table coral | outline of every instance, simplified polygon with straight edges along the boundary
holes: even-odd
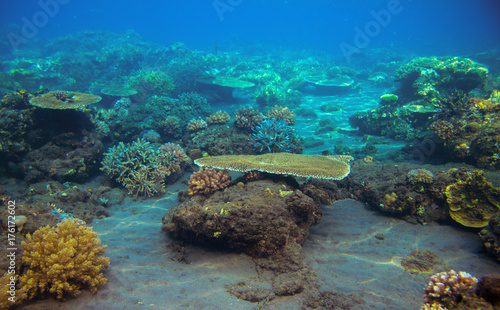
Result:
[[[227,171],[218,171],[214,169],[205,169],[201,168],[200,171],[193,173],[190,178],[189,185],[189,195],[200,194],[209,194],[221,189],[225,188],[229,185],[231,181],[231,177],[229,176]]]
[[[101,242],[96,233],[90,228],[78,225],[74,220],[66,220],[54,227],[48,226],[41,228],[33,233],[33,235],[27,234],[27,241],[22,243],[24,251],[23,258],[23,264],[29,269],[20,277],[20,287],[26,290],[24,298],[34,298],[48,291],[56,295],[56,299],[62,299],[66,296],[75,296],[79,294],[82,287],[88,287],[92,293],[96,292],[99,286],[105,284],[107,280],[101,271],[110,265],[108,257],[102,256],[107,246],[101,246]]]

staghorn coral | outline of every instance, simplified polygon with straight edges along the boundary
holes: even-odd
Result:
[[[478,282],[477,278],[473,277],[469,273],[461,271],[457,273],[455,270],[451,270],[448,272],[442,272],[432,275],[425,291],[425,298],[424,296],[425,303],[430,305],[435,304],[440,304],[444,306],[448,306],[456,303],[462,301],[462,295],[469,291],[473,291],[475,288]],[[434,308],[428,308],[429,310]]]
[[[266,115],[268,119],[283,120],[287,126],[291,126],[295,125],[295,113],[287,108],[289,107],[284,107],[276,105],[268,111]]]
[[[261,155],[228,155],[205,157],[195,160],[195,164],[201,167],[207,167],[242,172],[247,172],[255,170],[274,174],[291,175],[296,176],[338,180],[345,178],[350,172],[349,162],[354,158],[350,156],[339,155],[335,156],[307,155],[284,153],[270,153]]]
[[[299,142],[295,135],[292,127],[287,125],[285,121],[280,119],[266,119],[253,129],[252,140],[255,150],[260,153],[267,152],[273,153],[282,152],[291,152],[300,153],[301,147],[299,146]]]
[[[229,176],[227,171],[218,171],[214,169],[207,169],[201,168],[200,171],[193,173],[190,178],[189,184],[189,195],[202,194],[209,194],[214,192],[220,189],[224,189],[229,185],[231,181],[231,177]]]
[[[488,221],[496,214],[500,214],[500,193],[498,188],[496,188],[490,183],[485,180],[484,171],[466,171],[464,175],[455,182],[447,186],[445,192],[447,198],[447,202],[449,206],[449,212],[452,219],[461,224],[468,227],[484,227],[488,225]]]
[[[178,164],[183,161],[183,157],[179,158],[175,157],[174,153],[167,151],[168,147],[161,149],[155,149],[147,142],[141,139],[131,143],[125,144],[122,142],[110,149],[102,162],[103,167],[101,169],[129,190],[129,194],[133,194],[136,197],[142,195],[150,197],[157,193],[164,193],[165,179],[173,172],[179,170]]]
[[[264,117],[263,114],[256,110],[254,110],[250,107],[251,108],[242,108],[238,110],[234,113],[234,125],[238,128],[249,130],[256,128],[261,122]]]
[[[189,131],[194,132],[202,130],[207,128],[207,122],[201,119],[193,119],[188,123],[187,128]]]
[[[230,117],[228,113],[227,112],[219,111],[218,111],[214,114],[213,114],[206,118],[207,125],[208,124],[226,124],[230,121]]]
[[[48,226],[41,228],[33,233],[33,235],[27,234],[27,240],[22,243],[24,251],[22,262],[29,269],[20,277],[20,286],[25,289],[25,297],[34,298],[48,291],[56,295],[56,299],[62,299],[66,296],[75,296],[79,294],[82,287],[88,287],[92,293],[96,292],[98,287],[106,283],[102,270],[110,267],[109,258],[102,256],[107,246],[101,246],[101,242],[97,237],[97,233],[93,232],[91,228],[80,226],[73,220],[65,220],[54,227]]]

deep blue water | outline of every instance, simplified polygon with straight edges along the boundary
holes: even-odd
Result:
[[[341,47],[343,43],[356,47],[356,42],[367,48],[385,47],[412,52],[421,55],[460,55],[479,52],[498,47],[500,39],[500,0],[453,0],[433,1],[427,0],[321,1],[289,0],[285,1],[241,0],[199,0],[165,1],[156,0],[132,1],[22,0],[2,0],[0,6],[1,40],[9,41],[8,33],[23,36],[20,31],[27,21],[39,25],[33,38],[48,39],[86,30],[100,30],[121,32],[132,29],[141,34],[147,40],[166,45],[181,41],[191,48],[211,50],[217,42],[219,48],[228,48],[234,44],[271,43],[289,48],[316,49],[333,54],[343,54]],[[369,35],[360,41],[356,28]],[[24,41],[19,47],[29,47],[29,42]],[[47,9],[49,14],[44,13],[43,6]]]

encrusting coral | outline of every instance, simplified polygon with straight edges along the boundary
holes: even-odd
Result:
[[[28,269],[20,278],[20,287],[25,290],[25,298],[34,298],[48,291],[56,295],[56,299],[62,299],[66,296],[75,296],[79,294],[82,287],[88,287],[92,293],[96,292],[99,286],[105,284],[107,280],[101,271],[110,266],[108,257],[102,256],[107,246],[101,246],[101,242],[96,233],[90,228],[78,225],[75,221],[68,219],[53,227],[49,226],[43,227],[33,233],[27,235],[27,240],[22,243],[24,251],[22,262]]]
[[[243,172],[248,172],[253,170],[275,174],[289,175],[305,177],[312,177],[322,179],[327,179],[340,180],[346,177],[350,172],[349,162],[354,158],[350,156],[339,155],[335,156],[308,155],[284,153],[269,153],[261,155],[227,155],[206,157],[195,160],[195,164],[201,167],[206,167]]]
[[[190,178],[189,184],[189,195],[202,194],[209,194],[214,192],[220,189],[224,189],[229,185],[231,181],[231,177],[229,176],[227,171],[218,171],[214,169],[205,169],[201,168],[200,171],[193,173]]]
[[[500,196],[499,189],[495,187],[490,183],[485,180],[484,171],[472,171],[464,174],[463,179],[458,179],[455,183],[448,185],[445,192],[449,208],[450,216],[457,222],[468,227],[484,227],[488,225],[488,221],[496,214],[500,214]]]

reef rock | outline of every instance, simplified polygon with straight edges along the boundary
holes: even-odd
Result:
[[[266,257],[281,250],[290,243],[303,244],[308,235],[310,226],[319,222],[322,214],[320,203],[307,196],[301,191],[287,184],[274,182],[270,180],[262,180],[248,183],[244,187],[238,186],[232,186],[208,196],[196,195],[189,198],[176,207],[168,211],[162,219],[162,230],[172,237],[196,244],[210,244],[222,248],[227,248],[245,252],[254,257]]]

